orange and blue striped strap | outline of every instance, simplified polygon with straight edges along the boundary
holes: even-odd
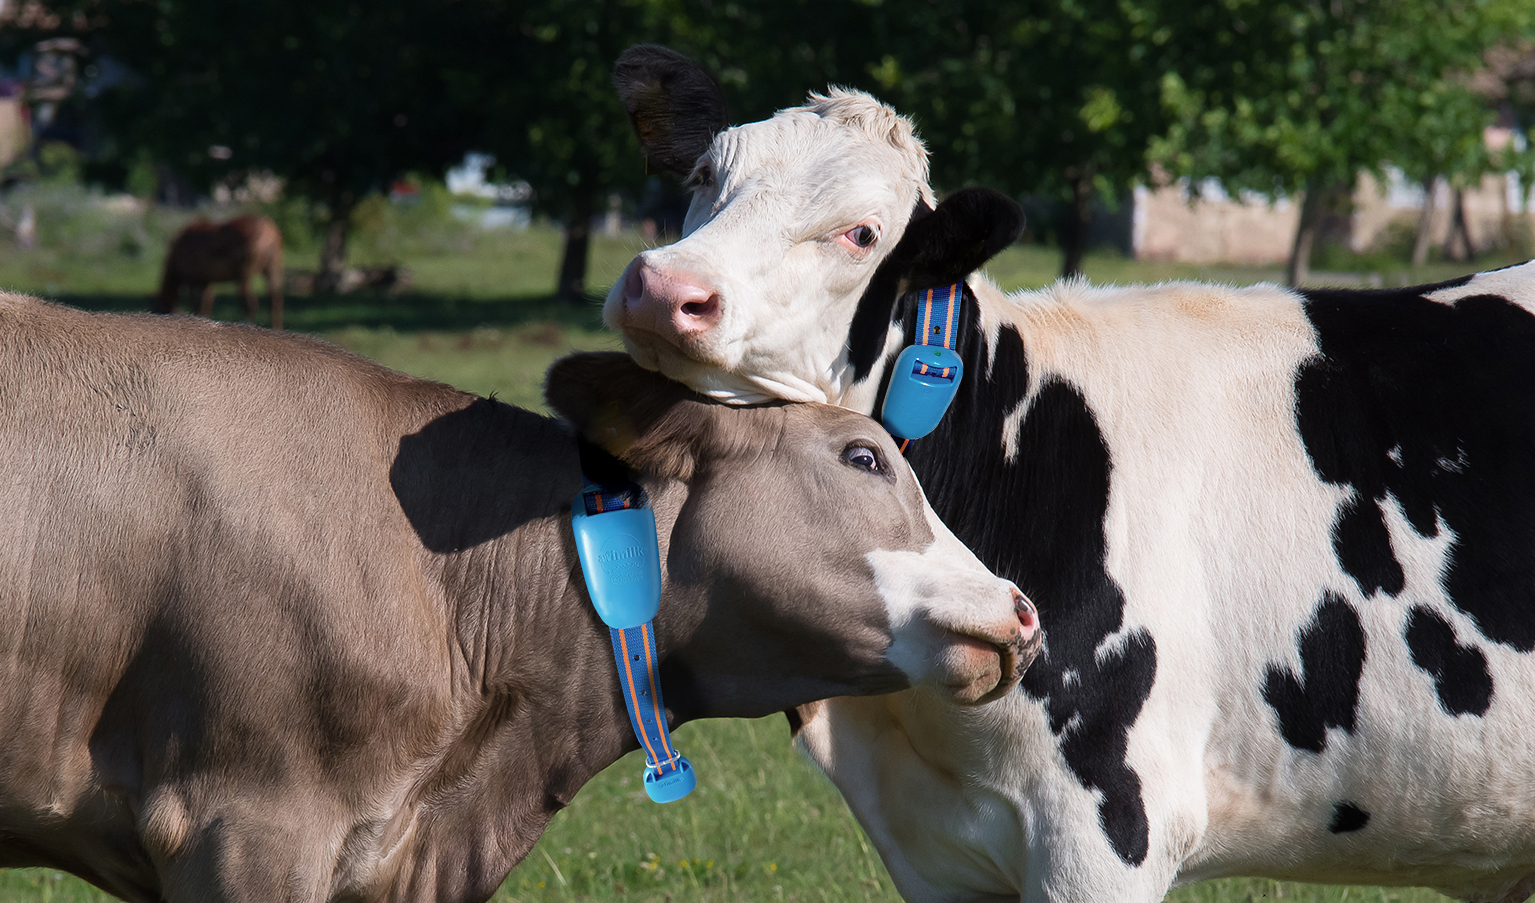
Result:
[[[947,286],[927,289],[919,293],[918,319],[915,345],[939,345],[952,350],[957,340],[957,330],[964,286],[962,282]],[[955,367],[931,367],[918,359],[913,368],[913,372],[919,375],[933,375],[945,379],[952,378]],[[899,450],[904,456],[912,440],[904,437],[900,441]]]
[[[664,776],[681,768],[683,760],[672,744],[667,724],[658,673],[658,659],[651,622],[625,629],[609,628],[616,662],[632,727],[645,752],[647,766],[655,771],[658,776]]]
[[[648,622],[632,628],[609,628],[615,661],[631,725],[645,752],[647,765],[660,777],[680,769],[683,760],[671,743],[659,678],[659,662],[652,623]],[[591,515],[643,506],[639,488],[632,485],[626,488],[588,490],[582,494],[587,514]]]
[[[963,282],[944,287],[927,289],[919,293],[918,323],[915,345],[940,345],[951,350],[955,347],[961,302],[963,297]],[[919,375],[934,375],[944,378],[951,378],[954,367],[933,368],[918,360],[913,371]]]

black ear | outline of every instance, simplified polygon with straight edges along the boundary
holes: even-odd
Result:
[[[705,152],[716,134],[728,125],[728,113],[723,93],[713,73],[684,55],[661,45],[642,44],[630,47],[620,55],[614,66],[613,83],[627,110],[647,158],[658,169],[685,176],[691,172],[699,156]]]
[[[930,214],[913,220],[888,259],[889,265],[908,280],[908,290],[917,290],[959,282],[1017,239],[1025,223],[1021,207],[1009,197],[986,188],[966,188],[948,197]]]

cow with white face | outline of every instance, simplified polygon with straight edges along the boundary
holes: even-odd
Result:
[[[908,900],[1157,901],[1175,884],[1230,875],[1439,888],[1463,900],[1517,903],[1535,892],[1535,416],[1535,263],[1431,286],[1370,292],[1179,284],[1097,289],[1078,281],[1009,296],[971,272],[1017,234],[1017,208],[987,191],[962,191],[935,207],[923,177],[925,153],[904,120],[863,93],[835,91],[761,122],[726,129],[717,89],[704,71],[661,48],[633,48],[615,76],[651,161],[694,179],[694,201],[680,242],[641,254],[609,296],[604,314],[638,361],[728,402],[802,397],[878,412],[897,352],[914,339],[918,290],[963,281],[956,349],[966,373],[945,420],[907,454],[934,507],[961,540],[1039,604],[1045,648],[1014,694],[985,709],[960,709],[921,689],[879,699],[841,699],[802,709],[804,747],[840,787]]]

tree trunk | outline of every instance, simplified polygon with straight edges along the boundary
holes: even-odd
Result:
[[[1425,265],[1431,240],[1431,230],[1433,217],[1435,210],[1437,176],[1431,176],[1423,181],[1425,197],[1418,221],[1410,264],[1414,269]]]
[[[314,288],[317,293],[335,292],[340,288],[346,268],[350,227],[350,218],[354,204],[354,197],[347,191],[334,197],[329,204],[330,213],[324,236]]]
[[[1449,230],[1443,250],[1445,258],[1460,261],[1472,261],[1476,255],[1464,209],[1464,189],[1455,189],[1451,196],[1450,217]]]
[[[594,197],[583,193],[575,199],[574,210],[566,222],[564,250],[557,289],[560,298],[574,304],[586,304],[585,284],[590,242],[590,222],[595,209]]]
[[[1310,181],[1307,185],[1292,250],[1286,272],[1286,283],[1291,287],[1300,287],[1309,277],[1309,265],[1312,252],[1326,211],[1325,190],[1319,182]]]
[[[1070,184],[1072,196],[1061,229],[1061,241],[1063,254],[1062,279],[1081,275],[1087,240],[1087,232],[1092,210],[1092,179],[1090,167],[1068,169],[1066,174]]]

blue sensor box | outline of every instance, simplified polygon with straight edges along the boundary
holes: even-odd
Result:
[[[648,508],[623,509],[595,515],[586,515],[584,500],[578,495],[573,508],[572,525],[582,572],[592,603],[605,624],[616,629],[634,628],[651,621],[658,612],[661,593],[660,559],[654,513]]]
[[[918,439],[932,432],[940,422],[955,396],[963,374],[962,360],[957,352],[939,345],[910,345],[897,358],[882,410],[882,422],[888,432],[899,439]],[[918,373],[919,364],[930,370],[952,369],[947,378],[935,372]]]

